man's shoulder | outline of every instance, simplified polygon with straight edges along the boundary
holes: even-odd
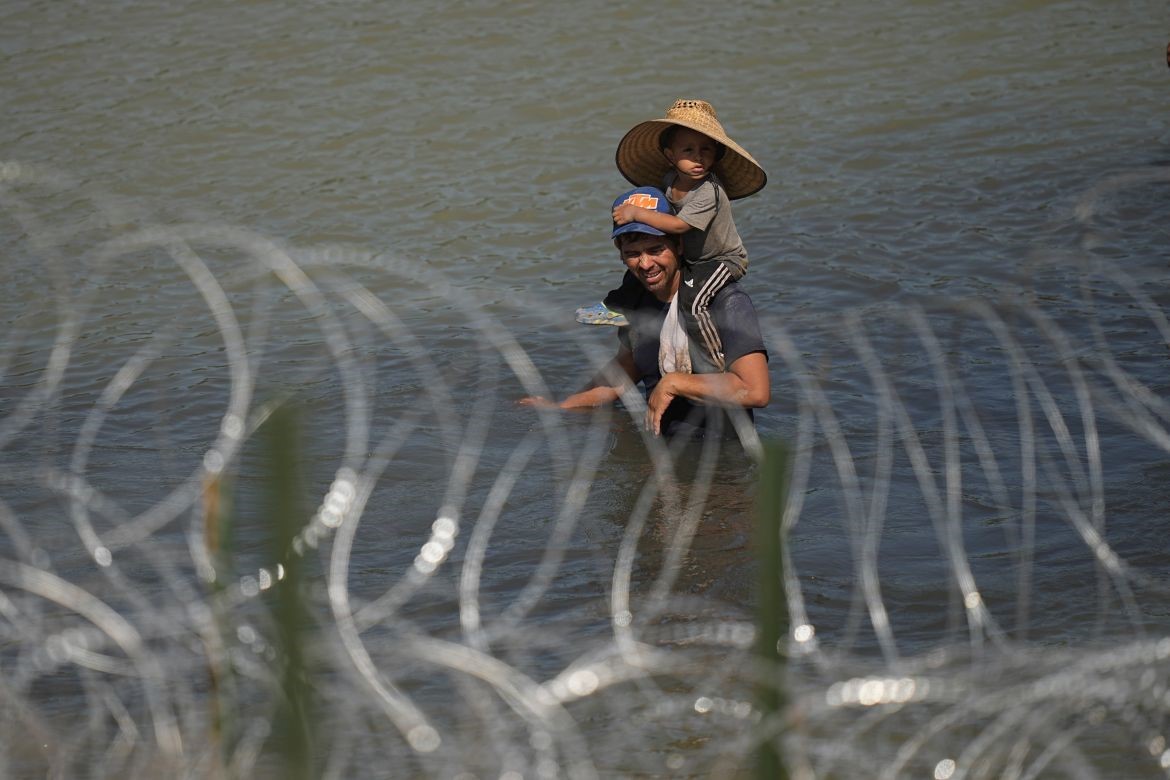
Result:
[[[749,307],[754,314],[754,306],[748,293],[738,282],[733,280],[724,285],[712,298],[711,306],[738,307]]]
[[[717,325],[721,330],[725,329],[742,330],[746,328],[753,330],[759,328],[759,317],[750,296],[736,281],[732,281],[719,290],[712,299],[710,305],[710,310],[715,318]]]
[[[713,298],[709,307],[722,340],[726,361],[729,366],[740,358],[750,353],[761,352],[767,357],[767,352],[763,339],[761,322],[749,294],[736,282],[732,282],[723,287]]]

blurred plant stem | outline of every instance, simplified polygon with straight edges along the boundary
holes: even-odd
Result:
[[[312,776],[311,710],[312,699],[304,653],[310,619],[303,592],[303,558],[294,550],[293,543],[307,521],[303,499],[304,486],[298,463],[300,452],[300,415],[295,408],[285,403],[264,424],[268,469],[267,490],[273,560],[278,562],[272,590],[274,599],[273,610],[276,626],[275,647],[277,654],[281,692],[273,729],[274,744],[283,757],[287,771],[286,778],[308,778]]]
[[[783,581],[782,518],[787,496],[787,477],[789,469],[789,452],[787,446],[778,442],[765,442],[757,496],[756,517],[756,559],[758,568],[757,607],[757,636],[756,651],[762,675],[757,687],[757,706],[764,722],[777,722],[782,718],[786,700],[783,684],[784,668],[783,653],[789,632],[789,619]],[[763,780],[784,780],[788,775],[779,746],[781,734],[777,734],[761,742],[757,757],[757,776]]]
[[[226,637],[230,637],[232,622],[224,607],[225,584],[234,580],[233,551],[234,546],[230,490],[225,484],[222,472],[205,478],[203,493],[203,531],[205,548],[213,569],[213,577],[210,583],[212,612],[212,623],[204,637],[209,661],[209,694],[211,713],[212,754],[216,763],[212,776],[226,776],[226,770],[235,741],[235,685]]]

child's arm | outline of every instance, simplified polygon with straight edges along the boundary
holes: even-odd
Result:
[[[648,225],[669,234],[680,235],[690,230],[692,226],[675,216],[625,203],[614,209],[613,214],[613,220],[618,226],[633,222],[637,222]]]

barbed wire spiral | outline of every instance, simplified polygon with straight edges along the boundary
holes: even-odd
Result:
[[[354,247],[297,247],[226,224],[157,225],[57,172],[10,161],[0,166],[8,319],[0,356],[0,686],[0,775],[15,777],[203,776],[464,777],[732,776],[749,772],[762,744],[777,745],[792,777],[1081,778],[1170,776],[1165,505],[1170,406],[1165,394],[1167,322],[1163,277],[1113,262],[1097,229],[1116,192],[1166,181],[1165,168],[1104,181],[1076,204],[1077,247],[1034,256],[1035,275],[1056,274],[1062,307],[1022,284],[989,299],[921,299],[859,308],[836,319],[814,350],[772,313],[760,313],[777,386],[764,437],[787,438],[792,463],[781,513],[789,626],[783,665],[758,660],[751,597],[723,592],[702,559],[717,554],[726,569],[756,566],[744,549],[703,551],[712,522],[749,536],[758,443],[731,453],[715,439],[675,446],[638,433],[639,400],[584,416],[514,407],[521,394],[553,395],[524,333],[549,332],[585,375],[610,355],[552,308],[524,300],[523,318],[422,264]],[[273,486],[264,431],[292,418],[313,453],[295,452],[298,479]],[[308,501],[287,536],[273,541],[281,494]],[[761,710],[755,693],[770,686],[786,692],[782,710]],[[149,298],[167,321],[136,316],[133,302]],[[386,290],[413,290],[410,307]]]

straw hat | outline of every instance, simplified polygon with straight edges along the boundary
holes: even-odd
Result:
[[[746,150],[729,138],[718,120],[712,104],[701,100],[678,99],[667,112],[665,118],[649,120],[638,124],[623,137],[618,146],[616,154],[617,167],[624,177],[636,186],[660,186],[663,176],[672,168],[662,151],[659,141],[661,134],[669,125],[677,125],[695,130],[724,145],[727,153],[713,165],[712,170],[722,183],[729,198],[733,200],[754,194],[765,186],[767,178],[763,169]]]

